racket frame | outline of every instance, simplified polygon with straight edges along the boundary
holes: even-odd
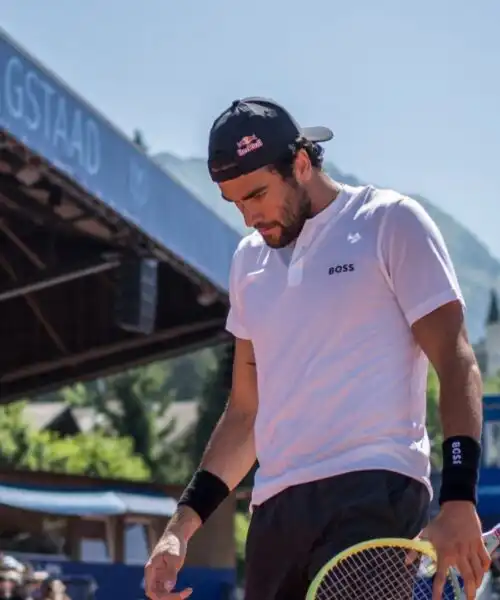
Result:
[[[436,551],[430,542],[418,539],[392,538],[379,538],[358,543],[340,552],[327,562],[317,573],[309,586],[305,600],[317,600],[317,592],[321,585],[325,576],[340,563],[350,557],[367,550],[386,547],[395,548],[399,548],[420,553],[430,558],[434,564],[437,560]],[[449,569],[447,574],[457,600],[461,597],[461,590],[459,582],[453,571]]]

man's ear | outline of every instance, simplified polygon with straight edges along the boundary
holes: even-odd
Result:
[[[311,178],[313,169],[312,168],[311,162],[307,153],[304,149],[300,149],[295,158],[294,167],[294,173],[296,181],[300,184],[305,184],[309,182]]]

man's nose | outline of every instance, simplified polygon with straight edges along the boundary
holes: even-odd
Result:
[[[259,211],[253,210],[249,207],[245,207],[243,211],[243,215],[246,226],[252,228],[258,223],[263,221],[262,215]]]

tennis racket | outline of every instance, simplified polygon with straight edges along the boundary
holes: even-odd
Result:
[[[394,538],[371,540],[357,544],[340,553],[323,566],[312,582],[307,593],[306,600],[431,600],[433,579],[436,571],[436,552],[428,541]],[[450,568],[442,596],[443,600],[461,600],[463,587],[462,582],[456,570]],[[482,536],[490,556],[500,544],[500,524]],[[416,559],[408,564],[407,556],[411,552],[416,555]]]

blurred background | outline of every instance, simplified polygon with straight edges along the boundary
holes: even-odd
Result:
[[[205,168],[207,136],[212,120],[234,99],[250,95],[270,96],[286,106],[303,125],[329,125],[337,136],[326,148],[327,171],[334,179],[353,185],[371,184],[398,189],[421,202],[440,226],[453,258],[468,307],[468,328],[484,378],[484,447],[478,508],[485,529],[500,520],[500,251],[498,204],[500,145],[500,5],[492,0],[403,3],[393,0],[316,1],[313,8],[296,0],[183,2],[112,0],[78,3],[50,0],[41,3],[0,0],[0,392],[0,598],[143,599],[143,567],[149,552],[163,530],[225,404],[231,381],[232,343],[224,328],[228,305],[228,276],[232,253],[246,230],[236,208],[222,201]],[[179,583],[194,586],[193,600],[221,600],[239,596],[244,578],[244,548],[252,473],[194,538]],[[428,425],[433,443],[433,482],[439,484],[441,436],[437,406],[439,392],[435,373],[429,372]],[[491,598],[495,593],[496,561],[482,594]]]

